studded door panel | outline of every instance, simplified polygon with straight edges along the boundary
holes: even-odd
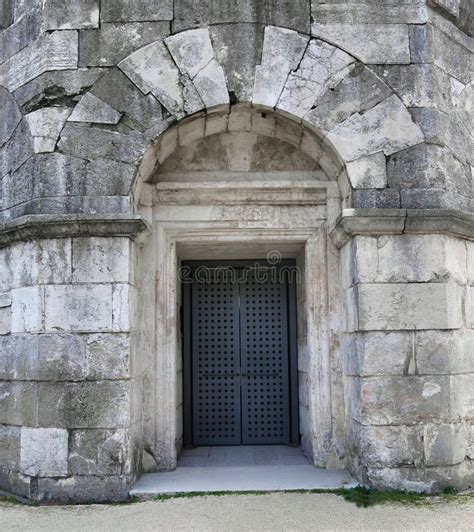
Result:
[[[289,356],[287,294],[287,283],[279,279],[279,275],[267,275],[263,272],[248,275],[246,281],[240,285],[241,359],[242,415],[242,444],[289,444],[291,436],[290,431]]]
[[[238,284],[224,278],[208,283],[193,282],[192,291],[192,404],[193,412],[192,419],[193,445],[241,445],[240,382],[240,356]]]

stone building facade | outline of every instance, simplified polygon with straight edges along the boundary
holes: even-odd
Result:
[[[180,261],[187,259],[260,259],[274,251],[296,260],[305,277],[297,287],[299,422],[302,448],[317,466],[346,468],[362,483],[381,488],[402,488],[433,492],[445,486],[468,487],[474,482],[474,312],[474,255],[472,211],[472,14],[469,0],[0,0],[0,489],[39,501],[123,500],[143,468],[174,469],[183,444],[183,418]]]

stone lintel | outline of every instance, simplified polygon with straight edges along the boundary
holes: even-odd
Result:
[[[23,216],[11,222],[0,224],[0,248],[18,241],[71,237],[106,236],[127,236],[133,239],[137,238],[140,234],[148,230],[148,226],[141,216],[132,214],[128,215],[107,214],[95,215],[47,215],[29,215]]]
[[[474,239],[474,215],[463,211],[451,209],[386,209],[368,208],[366,209],[344,209],[335,222],[330,234],[336,246],[340,247],[354,236],[359,235],[374,236],[390,234],[447,234],[468,239]]]

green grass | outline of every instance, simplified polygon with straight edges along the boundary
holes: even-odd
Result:
[[[361,487],[349,489],[334,489],[294,490],[286,491],[282,493],[298,493],[331,494],[343,497],[347,502],[351,502],[360,507],[368,507],[387,503],[404,504],[408,504],[429,503],[435,501],[464,501],[472,498],[472,496],[460,496],[455,488],[449,487],[442,492],[435,496],[429,494],[400,490],[392,490],[382,491]],[[206,497],[216,497],[230,495],[234,496],[245,495],[268,495],[273,492],[259,491],[220,491],[216,492],[191,492],[159,495],[150,500],[163,501],[179,498]],[[140,502],[140,499],[136,498],[131,502]]]
[[[407,505],[428,504],[443,502],[466,502],[473,499],[474,494],[464,495],[459,495],[456,489],[452,487],[448,487],[436,495],[399,490],[392,490],[382,491],[361,487],[349,489],[336,489],[290,490],[279,493],[324,494],[330,494],[342,497],[348,502],[352,503],[359,507],[369,507],[384,504],[402,504]],[[267,496],[276,492],[260,491],[218,491],[214,492],[186,492],[160,495],[146,500],[159,501],[163,502],[171,499],[184,498],[234,496],[248,495],[259,496]],[[38,506],[36,501],[27,501],[8,495],[0,495],[0,502]],[[132,497],[127,501],[103,503],[89,502],[79,504],[88,504],[118,505],[145,502],[137,497]],[[60,504],[60,506],[78,505],[78,503]]]

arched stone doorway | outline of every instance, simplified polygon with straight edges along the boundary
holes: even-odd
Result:
[[[174,469],[183,444],[183,361],[180,315],[181,298],[180,265],[182,260],[265,259],[268,255],[295,259],[300,277],[297,284],[298,403],[299,431],[297,438],[306,454],[319,466],[343,466],[345,422],[339,345],[341,306],[339,287],[339,265],[336,251],[328,236],[328,229],[340,212],[342,199],[339,183],[347,179],[342,166],[329,148],[324,147],[313,132],[286,117],[240,104],[227,111],[191,118],[166,133],[159,143],[169,147],[167,157],[153,165],[154,170],[136,193],[137,209],[147,217],[152,232],[143,246],[138,277],[141,314],[138,321],[143,324],[137,349],[144,364],[144,420],[145,448],[155,456],[160,469]],[[333,450],[337,447],[341,450],[340,456]]]

